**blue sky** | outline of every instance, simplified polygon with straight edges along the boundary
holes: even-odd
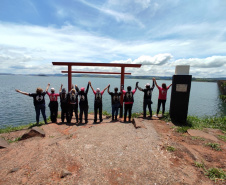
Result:
[[[42,73],[58,73],[66,68],[56,66],[52,66],[52,61],[85,62],[97,62],[140,63],[144,65],[139,69],[126,68],[126,72],[130,72],[134,75],[172,76],[174,74],[176,65],[190,65],[190,74],[194,77],[226,77],[226,1],[222,0],[104,0],[6,0],[0,0],[0,72],[5,73],[26,74],[33,73],[37,74]],[[94,68],[74,67],[73,70],[99,71],[110,71],[119,72],[120,68]]]

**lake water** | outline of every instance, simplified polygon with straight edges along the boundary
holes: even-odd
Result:
[[[0,101],[0,128],[7,126],[15,126],[27,124],[35,121],[35,112],[33,104],[33,98],[15,92],[15,89],[19,89],[25,92],[34,93],[39,86],[44,90],[49,82],[51,87],[54,87],[57,93],[59,91],[61,83],[65,85],[64,86],[67,90],[67,77],[54,77],[34,76],[12,75],[0,75],[1,86],[0,91],[1,96]],[[222,102],[219,98],[220,93],[217,86],[217,83],[207,82],[192,82],[190,96],[188,115],[196,115],[202,117],[206,115],[213,116],[226,115],[226,104]],[[102,90],[110,83],[110,91],[113,91],[114,87],[120,87],[120,78],[97,78],[73,77],[72,83],[78,85],[78,87],[86,87],[89,80],[92,82],[92,86],[96,89],[98,87]],[[132,112],[142,112],[143,92],[137,90],[134,96],[135,101]],[[152,84],[153,81],[137,79],[125,79],[125,87],[130,86],[135,89],[135,83],[139,80],[139,86],[144,88],[146,83]],[[111,113],[111,99],[106,90],[103,96],[103,109]],[[89,112],[93,112],[94,102],[94,96],[90,87],[88,95],[89,107]],[[152,99],[153,102],[152,107],[153,111],[156,111],[158,95],[158,90],[155,86]],[[166,104],[166,111],[169,111],[171,87],[167,95],[168,98]],[[163,82],[169,85],[172,81],[163,80],[165,81],[159,80],[157,82],[160,86]],[[45,98],[47,106],[49,102],[49,98],[46,94]],[[49,109],[46,105],[46,115],[49,116]]]

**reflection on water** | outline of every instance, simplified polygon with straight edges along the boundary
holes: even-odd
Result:
[[[2,97],[0,99],[0,127],[7,125],[13,125],[11,126],[26,124],[30,122],[35,122],[35,112],[32,98],[15,92],[16,87],[17,88],[23,91],[31,93],[35,92],[37,87],[41,87],[45,90],[48,83],[58,91],[62,83],[67,90],[67,77],[53,77],[13,75],[1,75],[0,78],[1,84],[0,93]],[[203,116],[226,115],[226,104],[222,102],[219,98],[220,93],[217,86],[217,83],[207,82],[192,82],[190,96],[188,115],[192,115]],[[120,89],[120,78],[77,78],[73,77],[72,84],[77,84],[79,88],[84,87],[86,88],[88,81],[90,80],[94,89],[98,88],[103,89],[110,83],[110,91],[114,91],[114,87],[118,87]],[[143,96],[143,92],[137,90],[134,96],[135,101],[133,108],[133,112],[142,112]],[[130,85],[134,89],[137,81],[139,81],[139,86],[145,89],[145,84],[148,83],[152,84],[152,81],[147,80],[135,79],[125,79],[125,88]],[[103,110],[107,110],[111,114],[111,101],[110,96],[106,90],[103,96]],[[93,112],[94,102],[94,95],[90,87],[88,95],[89,107],[89,112]],[[158,91],[156,86],[153,92],[152,102],[153,100],[152,108],[155,112],[157,107]],[[171,89],[167,93],[166,111],[169,111],[170,97],[171,93]],[[49,100],[48,96],[46,96],[46,111],[49,116],[49,110],[48,106]],[[167,80],[163,81],[159,80],[157,82],[159,86],[164,82],[168,85],[172,82]]]

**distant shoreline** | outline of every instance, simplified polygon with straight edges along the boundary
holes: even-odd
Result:
[[[152,79],[154,77],[158,80],[172,80],[172,77],[166,76],[137,76],[125,75],[125,78],[128,79]],[[105,78],[119,78],[122,76],[118,75],[98,75],[80,74],[73,74],[72,77],[86,77]],[[0,75],[15,75],[32,76],[42,76],[46,77],[53,76],[63,77],[67,77],[67,75],[65,74],[20,74],[4,73],[0,73]],[[192,80],[192,81],[203,82],[216,82],[220,80],[226,80],[226,77],[214,78],[197,78],[193,77]]]

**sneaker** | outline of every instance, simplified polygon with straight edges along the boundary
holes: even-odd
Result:
[[[159,117],[157,115],[153,115],[153,117]]]

